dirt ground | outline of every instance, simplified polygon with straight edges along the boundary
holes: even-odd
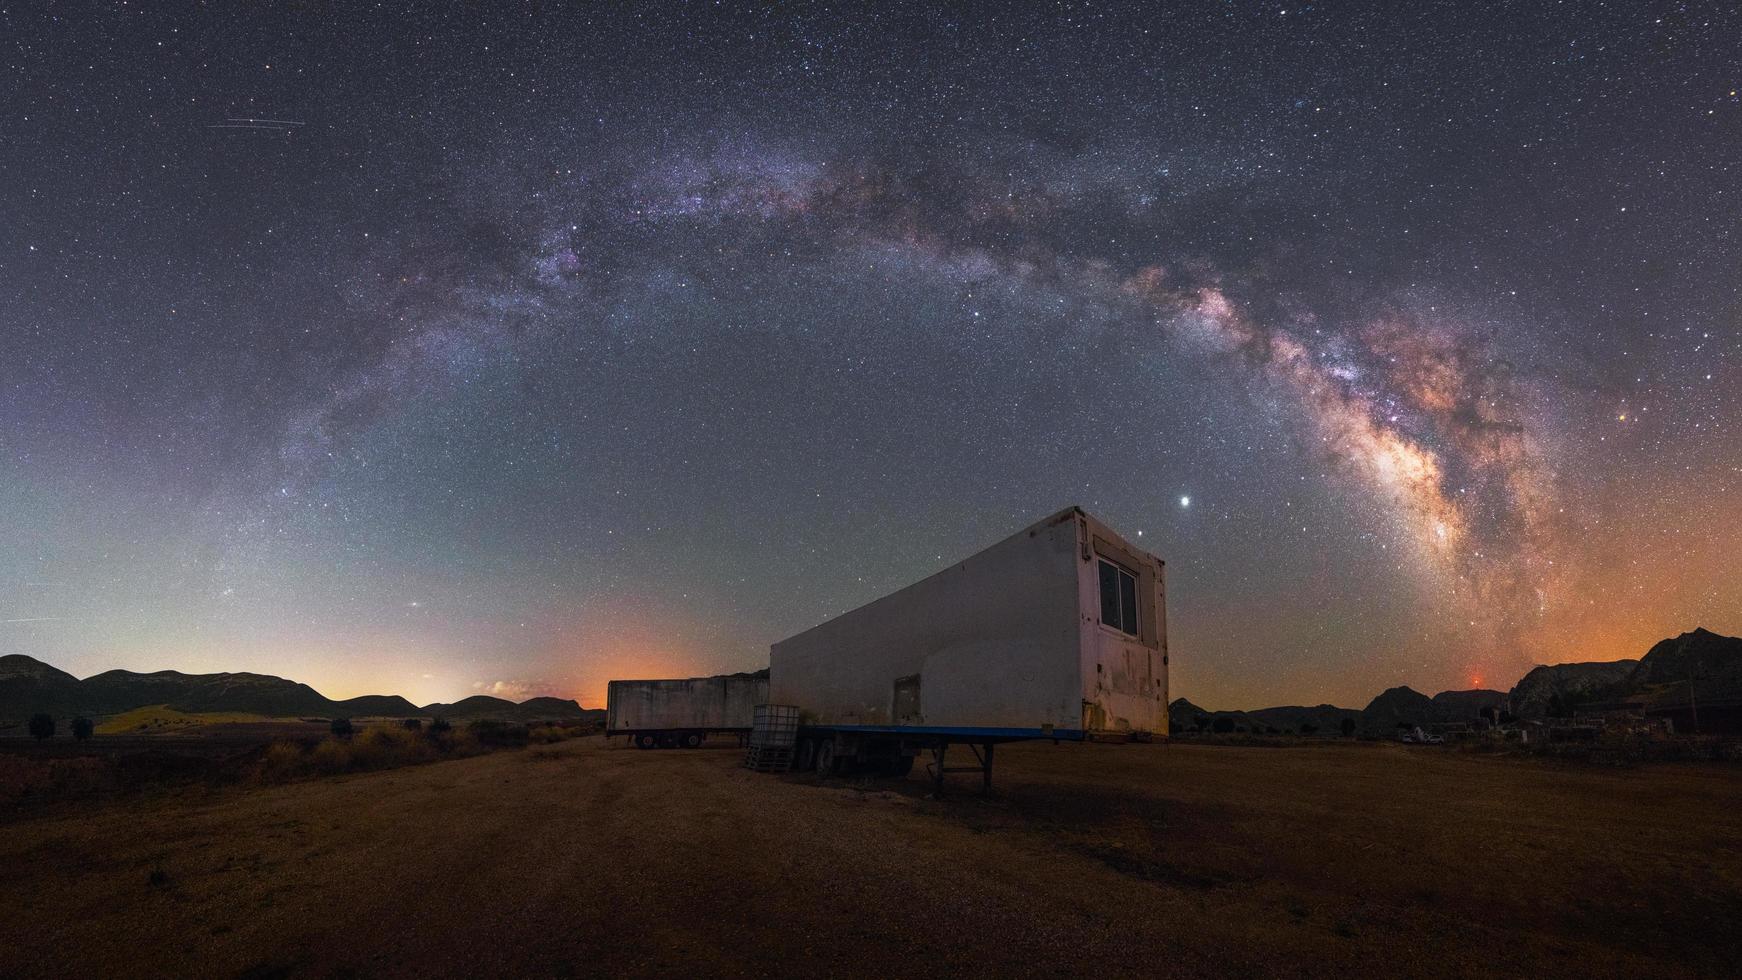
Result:
[[[0,826],[0,975],[36,976],[855,975],[1227,975],[1728,975],[1742,954],[1742,773],[1733,768],[1667,766],[1611,771],[1397,746],[1015,745],[1000,748],[997,792],[982,800],[969,782],[933,801],[918,769],[907,781],[815,781],[746,772],[732,749],[641,752],[588,739],[431,765],[269,787],[192,790],[182,798],[61,810]]]

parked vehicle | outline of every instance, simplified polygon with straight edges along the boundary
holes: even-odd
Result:
[[[833,773],[861,769],[904,775],[921,753],[931,753],[933,778],[955,771],[979,771],[989,786],[995,745],[1013,740],[1146,740],[1167,734],[1167,657],[1164,564],[1080,509],[1071,506],[915,584],[772,645],[770,661],[770,700],[800,708],[794,765]],[[945,751],[956,743],[970,746],[976,765],[946,769]]]
[[[755,706],[768,700],[768,671],[685,679],[615,680],[608,683],[606,736],[626,735],[640,749],[684,747],[699,747],[710,734],[724,733],[745,736],[751,729]]]
[[[1422,728],[1417,727],[1403,732],[1399,735],[1399,741],[1405,744],[1444,745],[1444,739],[1441,735],[1425,732]]]

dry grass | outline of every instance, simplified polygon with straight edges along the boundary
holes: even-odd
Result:
[[[209,713],[184,713],[162,705],[138,708],[106,718],[95,729],[95,733],[101,735],[126,734],[149,734],[175,732],[183,732],[208,725],[263,722],[271,720],[262,716],[237,712]]]
[[[910,975],[915,973],[1133,976],[1722,975],[1742,956],[1742,780],[1733,766],[1650,766],[1621,771],[1389,746],[1008,746],[999,750],[999,792],[984,801],[964,787],[933,801],[922,781],[825,783],[747,773],[733,751],[636,752],[584,739],[478,758],[12,824],[0,838],[0,950],[15,951],[0,972],[31,976],[150,974],[369,975]]]
[[[311,776],[388,769],[474,755],[486,749],[469,731],[453,731],[438,733],[411,730],[397,725],[367,726],[351,737],[329,736],[308,747],[295,742],[278,742],[270,745],[253,770],[254,779],[261,782],[276,783]]]
[[[95,792],[107,786],[108,767],[104,760],[86,757],[52,758],[40,759],[13,753],[0,754],[0,805],[15,805],[21,800],[45,796],[60,798],[84,796]]]
[[[532,727],[529,732],[529,740],[534,743],[541,744],[552,744],[575,738],[586,736],[594,733],[594,729],[589,726],[576,726],[543,725]]]

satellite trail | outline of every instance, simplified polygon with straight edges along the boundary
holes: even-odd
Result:
[[[218,129],[251,129],[287,132],[307,124],[303,121],[241,117],[230,117],[221,123],[208,125],[207,128]]]

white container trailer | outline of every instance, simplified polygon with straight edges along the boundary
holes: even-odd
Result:
[[[627,735],[638,748],[649,749],[659,747],[698,747],[710,733],[749,733],[756,705],[768,702],[769,685],[767,671],[685,679],[613,680],[608,683],[606,736]]]
[[[905,774],[920,751],[934,751],[937,778],[943,776],[943,751],[951,742],[971,745],[980,764],[969,768],[990,780],[992,745],[1017,739],[1144,739],[1166,735],[1168,663],[1163,562],[1073,506],[915,584],[782,641],[771,648],[770,699],[801,709],[797,764],[831,771],[862,763]]]

